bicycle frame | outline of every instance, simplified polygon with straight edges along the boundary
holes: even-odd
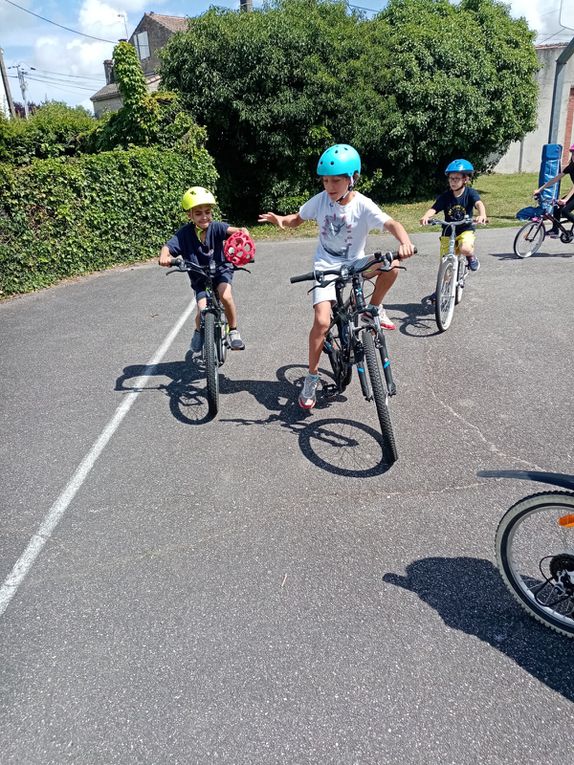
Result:
[[[342,369],[339,379],[335,379],[335,394],[342,393],[350,381],[352,364],[356,365],[362,392],[366,400],[372,400],[370,388],[363,364],[365,352],[361,337],[365,331],[371,332],[375,340],[375,344],[380,353],[388,393],[390,397],[396,394],[396,386],[393,379],[390,361],[383,332],[375,323],[374,315],[369,322],[360,323],[360,319],[368,313],[363,288],[363,280],[360,273],[354,273],[350,277],[340,276],[335,281],[336,301],[332,308],[332,316],[330,326],[326,336],[326,345],[333,328],[338,327],[344,366],[348,365],[349,369]],[[345,299],[345,287],[350,284],[351,291],[349,297]]]

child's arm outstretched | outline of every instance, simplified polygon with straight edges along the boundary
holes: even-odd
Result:
[[[282,229],[289,228],[295,228],[302,224],[305,221],[300,217],[299,213],[292,214],[284,216],[278,215],[272,212],[259,214],[258,223],[270,223]]]

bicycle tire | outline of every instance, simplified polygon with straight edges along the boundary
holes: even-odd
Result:
[[[538,252],[545,238],[546,231],[542,221],[533,222],[531,221],[521,227],[517,233],[513,245],[514,252],[520,259],[525,259]]]
[[[455,295],[455,305],[458,305],[462,301],[464,294],[464,289],[466,261],[466,257],[458,255],[457,279]]]
[[[352,366],[344,357],[344,352],[343,343],[340,336],[340,325],[337,323],[332,326],[327,335],[324,345],[323,350],[327,354],[333,374],[334,381],[339,392],[343,392],[350,383],[352,376]]]
[[[215,318],[212,313],[208,312],[204,316],[204,355],[206,374],[207,395],[209,415],[214,416],[218,413],[219,405],[219,363],[216,345],[215,326]]]
[[[383,458],[388,465],[394,464],[398,458],[398,453],[390,416],[390,412],[387,402],[387,396],[381,370],[380,357],[376,349],[373,337],[369,330],[364,330],[362,336],[366,364],[370,380],[372,395],[375,402],[382,436]]]
[[[440,332],[444,332],[448,329],[452,321],[455,305],[455,277],[453,259],[449,257],[442,259],[438,272],[436,286],[435,313],[436,322]]]
[[[574,571],[570,565],[574,566],[573,544],[574,540],[574,527],[561,527],[558,523],[558,518],[568,515],[574,516],[574,493],[549,491],[527,496],[516,503],[504,514],[497,529],[495,545],[497,562],[503,581],[514,598],[529,615],[550,628],[570,638],[574,638]],[[540,568],[544,564],[551,573],[550,565],[557,560],[559,555],[561,561],[556,565],[567,565],[572,583],[569,587],[568,594],[561,603],[557,601],[559,589],[548,580]]]

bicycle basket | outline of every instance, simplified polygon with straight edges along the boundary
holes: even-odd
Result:
[[[238,267],[246,265],[254,260],[255,250],[255,245],[249,234],[240,231],[231,234],[226,241],[224,247],[224,255],[227,261]]]

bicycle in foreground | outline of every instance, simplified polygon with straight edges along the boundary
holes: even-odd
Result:
[[[398,254],[391,252],[377,252],[347,264],[291,277],[290,282],[316,281],[319,288],[335,283],[336,300],[332,303],[330,325],[325,337],[323,351],[328,356],[333,375],[333,384],[322,387],[328,399],[343,393],[350,383],[355,365],[363,396],[367,402],[374,401],[382,435],[383,458],[389,466],[399,459],[389,411],[389,397],[396,395],[396,386],[393,379],[385,337],[376,314],[368,309],[363,290],[363,273],[378,265],[381,270],[390,270],[393,260],[398,260]]]
[[[212,259],[207,265],[202,266],[178,256],[172,259],[172,267],[168,270],[166,275],[177,272],[185,273],[192,272],[205,277],[206,306],[201,310],[201,318],[200,329],[203,335],[203,343],[202,356],[205,366],[208,408],[209,413],[212,417],[216,416],[219,410],[219,369],[225,362],[229,346],[227,338],[228,328],[224,309],[214,282],[219,267]],[[232,264],[234,270],[241,270],[250,273],[248,269]]]
[[[549,237],[552,228],[559,230],[559,240],[565,244],[570,244],[574,239],[574,224],[569,221],[565,226],[553,213],[557,200],[553,199],[541,214],[533,217],[521,227],[515,237],[513,246],[514,252],[521,259],[527,258],[538,252],[546,237]]]
[[[503,581],[516,601],[533,617],[552,629],[569,637],[574,637],[574,476],[534,471],[479,471],[478,476],[514,478],[540,482],[559,487],[566,491],[548,491],[530,495],[520,500],[507,510],[497,527],[495,546],[498,565]]]
[[[446,331],[452,322],[455,306],[462,301],[466,278],[468,274],[468,265],[466,257],[456,250],[456,228],[464,224],[467,225],[473,221],[470,217],[466,217],[459,221],[447,221],[436,218],[430,218],[429,224],[443,226],[443,233],[450,229],[448,249],[446,253],[441,256],[437,277],[435,294],[434,298],[436,323],[440,332]]]

